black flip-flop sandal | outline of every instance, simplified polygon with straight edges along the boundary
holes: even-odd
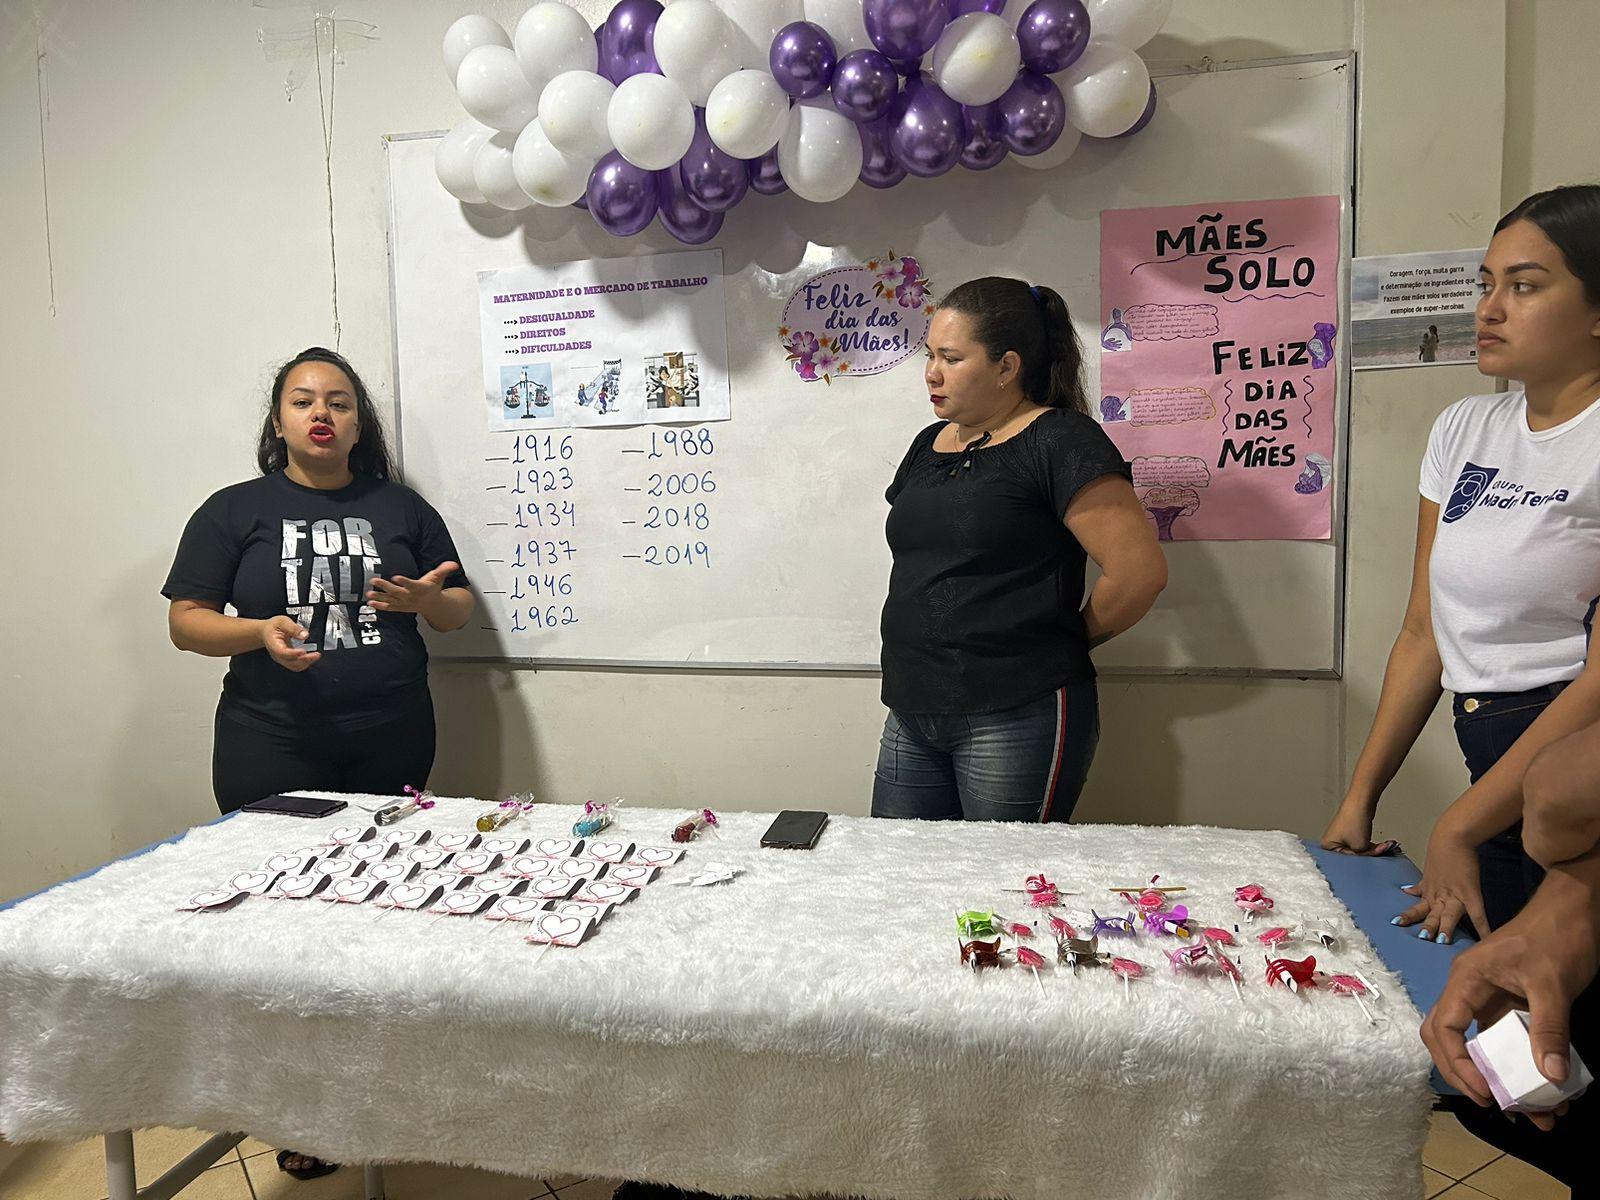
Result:
[[[288,1150],[278,1150],[276,1157],[277,1165],[281,1171],[300,1181],[309,1181],[329,1175],[339,1169],[339,1165],[327,1162],[299,1152]],[[290,1157],[298,1157],[311,1160],[317,1164],[310,1167],[290,1168],[286,1164]]]

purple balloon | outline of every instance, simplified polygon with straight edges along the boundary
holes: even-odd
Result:
[[[695,108],[696,129],[688,151],[674,170],[680,172],[684,189],[693,202],[703,209],[718,213],[730,210],[741,201],[749,189],[749,173],[744,163],[719,148],[711,139],[707,130],[704,109]]]
[[[774,195],[787,191],[787,185],[782,177],[777,158],[777,149],[775,147],[759,158],[745,161],[749,171],[750,186],[759,193],[767,195]]]
[[[886,117],[877,121],[858,125],[863,149],[863,166],[859,176],[861,181],[875,188],[889,188],[902,181],[908,174],[907,170],[894,156],[890,147],[891,124]]]
[[[655,0],[618,0],[597,32],[599,36],[599,72],[616,85],[636,73],[661,73],[653,51],[653,35],[656,22],[663,11],[663,6]]]
[[[910,79],[886,118],[891,128],[890,147],[895,157],[910,173],[922,176],[936,176],[948,171],[959,161],[965,137],[961,106],[930,81]]]
[[[698,205],[687,192],[682,178],[676,167],[655,172],[655,182],[658,205],[657,216],[663,227],[679,241],[691,245],[702,244],[715,236],[723,224],[724,216],[723,212],[711,212]]]
[[[797,99],[808,99],[824,93],[833,78],[837,59],[833,41],[821,27],[806,21],[796,21],[782,28],[775,37],[769,52],[769,65],[773,76],[784,90]]]
[[[591,215],[602,228],[616,236],[630,236],[643,230],[657,213],[658,201],[653,173],[628,163],[618,152],[612,151],[600,159],[591,173],[586,196]]]
[[[997,15],[1001,13],[1005,7],[1007,0],[947,0],[947,15],[949,21],[953,21],[960,16],[978,12],[985,12]]]
[[[894,61],[920,60],[935,44],[948,21],[947,0],[866,0],[863,13],[866,32],[878,49]]]
[[[1025,70],[997,103],[1001,118],[1001,134],[1006,147],[1015,154],[1026,156],[1041,153],[1051,147],[1064,130],[1066,122],[1064,100],[1056,84],[1046,76]]]
[[[1090,39],[1090,19],[1082,0],[1034,0],[1024,11],[1016,31],[1021,50],[1022,63],[1026,69],[1045,74],[1063,71],[1081,56]]]
[[[877,51],[863,49],[849,52],[839,60],[832,80],[832,97],[836,110],[851,120],[860,123],[877,121],[887,114],[899,90],[899,76],[890,60]]]
[[[1157,94],[1155,84],[1152,79],[1147,104],[1140,118],[1128,129],[1122,133],[1114,136],[1118,138],[1130,137],[1144,129],[1153,118],[1157,105]]]
[[[960,158],[962,165],[972,170],[983,170],[995,166],[1005,158],[1007,149],[1002,137],[1002,124],[998,101],[980,106],[962,106],[965,139]]]

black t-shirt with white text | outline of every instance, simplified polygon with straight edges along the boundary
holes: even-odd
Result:
[[[1053,409],[1037,417],[1018,434],[993,446],[946,453],[932,448],[943,421],[923,429],[914,440],[885,496],[891,506],[885,530],[894,561],[881,623],[884,705],[900,712],[938,714],[991,712],[1032,702],[1067,684],[1094,679],[1082,607],[1087,552],[1063,523],[1067,509],[1081,487],[1105,475],[1132,476],[1119,451],[1095,420],[1071,409]]]
[[[247,724],[276,729],[314,725],[348,730],[373,726],[402,715],[427,695],[427,653],[413,613],[379,613],[364,602],[374,576],[416,578],[459,556],[441,517],[425,500],[401,484],[360,476],[344,488],[324,490],[296,484],[281,471],[222,489],[210,497],[189,519],[162,594],[169,599],[232,605],[239,616],[258,620],[287,614],[309,632],[304,647],[322,655],[306,672],[292,672],[278,665],[263,648],[232,657],[224,685],[220,711]],[[446,587],[467,587],[466,576],[458,571],[444,581]]]

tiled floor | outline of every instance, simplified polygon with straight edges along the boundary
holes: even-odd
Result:
[[[391,1200],[609,1200],[616,1181],[587,1180],[565,1176],[545,1180],[441,1166],[401,1165],[385,1169],[386,1188]],[[346,1168],[315,1181],[297,1182],[278,1170],[272,1148],[250,1137],[178,1195],[180,1200],[361,1200],[363,1177],[359,1168]],[[94,1139],[76,1143],[0,1147],[0,1196],[6,1200],[103,1200],[107,1193],[102,1140]],[[190,1130],[155,1129],[135,1133],[135,1156],[139,1186],[144,1186],[206,1139],[206,1134]]]
[[[1538,1171],[1499,1152],[1466,1132],[1452,1116],[1435,1113],[1430,1137],[1423,1154],[1426,1200],[1569,1200],[1569,1189]],[[392,1200],[608,1200],[616,1182],[559,1177],[549,1179],[521,1178],[459,1168],[409,1165],[386,1168],[387,1189]],[[248,1138],[180,1195],[180,1200],[361,1200],[362,1178],[359,1169],[347,1168],[319,1180],[300,1184],[278,1170],[270,1147]],[[0,1148],[0,1196],[8,1200],[103,1200],[106,1194],[102,1143],[98,1139],[77,1143]],[[145,1185],[205,1139],[196,1131],[158,1129],[135,1133],[138,1183]]]
[[[1423,1153],[1426,1198],[1439,1197],[1443,1200],[1556,1200],[1569,1200],[1570,1192],[1566,1186],[1519,1160],[1505,1156],[1465,1130],[1454,1117],[1443,1113],[1434,1113],[1432,1119],[1432,1129]]]

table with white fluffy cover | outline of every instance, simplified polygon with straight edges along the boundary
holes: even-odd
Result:
[[[812,851],[760,849],[769,814],[735,813],[577,948],[540,950],[500,923],[346,904],[252,898],[225,912],[175,912],[190,895],[367,816],[354,808],[321,821],[242,813],[0,912],[0,1134],[14,1140],[61,1139],[156,1125],[239,1131],[343,1162],[433,1161],[518,1173],[654,1179],[728,1194],[935,1198],[1390,1198],[1416,1196],[1431,1096],[1417,1013],[1296,840],[1286,833],[1212,829],[889,821],[834,817]],[[959,964],[954,912],[978,907],[1033,920],[1019,888],[1038,870],[1058,883],[1066,912],[1108,909],[1106,888],[1162,876],[1204,923],[1234,925],[1233,888],[1256,881],[1278,900],[1272,924],[1331,919],[1345,936],[1340,949],[1316,954],[1330,970],[1360,970],[1382,993],[1374,1029],[1351,999],[1267,988],[1257,947],[1242,947],[1244,1002],[1223,977],[1177,978],[1165,961],[1173,940],[1142,937],[1115,947],[1147,968],[1130,995],[1107,970],[1047,969],[1041,980],[1014,965],[976,975]],[[606,839],[665,846],[681,812],[626,806]],[[485,802],[447,799],[395,827],[468,832]],[[567,836],[580,808],[539,805],[504,834]],[[732,883],[684,888],[669,882],[712,860],[745,868]],[[1055,960],[1043,921],[1038,946]]]

